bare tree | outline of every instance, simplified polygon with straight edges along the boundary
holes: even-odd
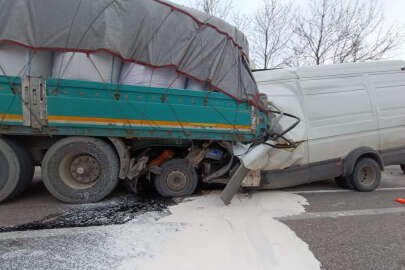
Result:
[[[293,47],[294,61],[290,61],[289,65],[316,65],[332,63],[354,62],[380,59],[385,57],[399,46],[401,42],[401,28],[395,25],[387,26],[384,24],[385,20],[383,10],[379,4],[378,0],[372,0],[365,2],[357,0],[312,0],[309,6],[308,12],[297,18],[297,22],[294,30]]]
[[[385,57],[399,46],[402,42],[402,31],[401,27],[394,25],[386,26],[383,9],[377,0],[373,0],[362,4],[358,0],[351,5],[341,6],[340,9],[343,14],[340,25],[342,30],[340,34],[342,37],[339,41],[335,55],[334,56],[333,63],[354,62],[380,59]]]
[[[231,24],[244,33],[249,41],[251,42],[252,25],[252,21],[251,16],[241,12],[234,9],[234,0],[189,0],[189,5],[194,8],[198,9],[210,15],[218,17],[226,21]],[[250,64],[252,68],[256,68],[257,66],[254,59],[250,59]]]
[[[231,15],[231,13],[234,8],[234,1],[232,0],[189,0],[190,5],[195,8],[200,10],[210,15],[218,17],[225,20],[229,19]]]
[[[288,45],[290,41],[292,34],[291,22],[292,18],[292,5],[289,3],[283,4],[278,0],[262,0],[261,5],[256,12],[254,19],[254,23],[253,32],[251,38],[251,46],[253,49],[253,57],[256,63],[261,67],[265,69],[270,68],[276,68],[285,65],[285,60],[287,56]]]
[[[297,24],[294,30],[295,35],[294,54],[300,59],[295,59],[297,63],[303,62],[307,64],[312,62],[317,65],[325,62],[329,52],[333,51],[333,46],[335,45],[337,33],[336,32],[336,22],[339,21],[338,16],[335,11],[338,5],[337,1],[323,0],[313,0],[310,4],[310,9],[308,14],[297,17]]]
[[[229,19],[228,20],[231,24],[244,33],[249,36],[251,35],[252,21],[251,16],[248,15],[240,12],[232,12]]]

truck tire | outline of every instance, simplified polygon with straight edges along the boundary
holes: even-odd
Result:
[[[13,199],[25,191],[31,182],[34,174],[34,163],[30,154],[21,146],[9,139],[0,139],[0,202],[2,202]]]
[[[368,158],[364,158],[359,160],[355,166],[354,171],[350,178],[351,178],[354,187],[357,191],[364,192],[370,192],[375,190],[380,185],[381,181],[381,169],[379,164],[375,160]]]
[[[47,152],[42,163],[42,171],[43,181],[49,192],[56,198],[66,203],[92,203],[100,201],[110,194],[118,184],[119,164],[118,156],[113,148],[107,143],[99,139],[88,137],[69,137],[56,142]]]
[[[335,178],[335,183],[340,187],[346,189],[354,189],[354,187],[351,181],[351,177],[341,176]]]
[[[405,164],[400,165],[401,168],[404,173],[405,173]]]
[[[30,152],[26,150],[23,146],[11,140],[9,140],[9,144],[12,146],[19,157],[20,160],[22,165],[21,176],[21,180],[15,192],[15,194],[13,194],[13,198],[18,196],[22,194],[29,187],[32,182],[34,176],[35,170],[35,163],[33,158]]]
[[[195,192],[198,182],[197,174],[194,168],[187,160],[183,159],[174,159],[164,163],[161,167],[162,170],[160,174],[155,177],[154,181],[154,185],[157,191],[161,196],[166,197],[179,197],[191,195]]]

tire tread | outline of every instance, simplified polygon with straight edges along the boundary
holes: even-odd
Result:
[[[2,151],[6,151],[5,155],[9,155],[9,158],[14,158],[16,162],[16,168],[12,164],[8,164],[10,170],[17,170],[18,175],[18,179],[13,179],[16,181],[15,185],[12,189],[7,191],[2,189],[0,192],[0,201],[2,202],[11,200],[17,197],[23,193],[27,189],[31,183],[34,175],[35,168],[33,159],[30,153],[21,145],[17,142],[10,138],[1,138],[2,143],[6,144],[6,147],[2,146]]]

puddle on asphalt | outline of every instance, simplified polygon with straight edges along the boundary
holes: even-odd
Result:
[[[74,206],[70,209],[66,210],[62,213],[48,216],[40,220],[25,224],[5,227],[0,227],[0,233],[5,232],[23,231],[66,228],[83,227],[125,224],[140,215],[149,212],[159,212],[162,217],[170,214],[168,207],[176,203],[174,200],[158,198],[140,197],[132,195],[127,196],[123,196],[109,201],[91,205],[86,205]]]

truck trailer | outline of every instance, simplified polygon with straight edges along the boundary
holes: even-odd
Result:
[[[161,195],[170,197],[188,195],[194,192],[198,181],[197,170],[203,181],[209,183],[223,183],[235,162],[232,150],[232,142],[250,142],[263,136],[268,124],[268,115],[246,102],[239,103],[222,93],[195,91],[97,83],[93,82],[34,78],[30,77],[8,77],[0,76],[0,130],[1,136],[0,159],[2,187],[0,199],[5,201],[24,190],[33,177],[34,165],[41,165],[43,181],[51,193],[60,200],[73,203],[98,201],[110,193],[118,183],[118,179],[125,180],[135,188],[140,177],[152,174],[155,186]],[[120,99],[113,96],[118,86],[120,90]]]
[[[227,183],[240,164],[233,152],[235,142],[257,144],[268,136],[271,124],[271,116],[265,98],[260,95],[249,65],[248,41],[241,32],[223,21],[192,9],[161,0],[117,1],[44,0],[39,2],[6,0],[1,2],[0,22],[3,26],[0,31],[0,202],[14,198],[26,190],[32,180],[35,166],[41,166],[42,179],[49,192],[61,201],[69,203],[85,203],[96,202],[106,197],[121,181],[133,191],[137,192],[142,183],[151,183],[162,196],[171,197],[193,194],[199,181],[207,183]],[[22,23],[14,24],[17,17]]]

